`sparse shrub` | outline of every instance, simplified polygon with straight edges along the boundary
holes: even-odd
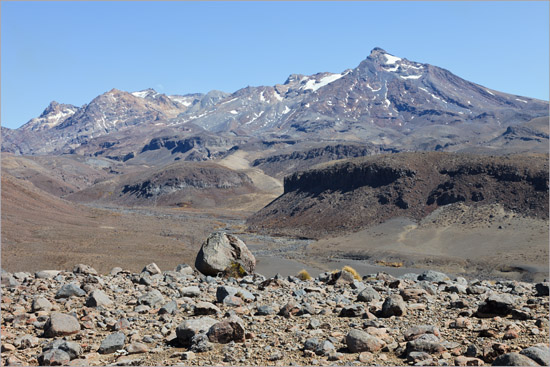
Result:
[[[224,272],[224,276],[226,277],[241,278],[247,275],[247,274],[246,270],[242,267],[242,265],[236,262],[232,262],[225,270]]]
[[[312,278],[308,272],[307,270],[303,269],[297,274],[297,278],[298,278],[303,281],[311,280]]]
[[[378,261],[377,260],[376,264],[381,266],[394,267],[398,268],[403,266],[403,262],[390,262],[382,260]]]
[[[361,281],[361,277],[355,269],[350,266],[347,266],[347,265],[343,267],[342,271],[346,271],[352,274],[355,279],[359,281]]]

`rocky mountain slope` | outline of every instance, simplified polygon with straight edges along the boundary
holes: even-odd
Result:
[[[247,87],[230,94],[214,91],[205,95],[167,96],[151,90],[130,93],[114,89],[99,96],[81,108],[52,102],[42,115],[16,130],[3,130],[2,150],[22,154],[35,154],[77,152],[88,154],[112,155],[118,141],[126,135],[146,136],[150,139],[177,136],[178,140],[189,138],[200,132],[210,132],[228,138],[238,136],[244,139],[294,139],[300,141],[343,141],[368,142],[388,149],[407,150],[459,150],[470,146],[483,145],[507,131],[508,126],[516,126],[538,117],[548,116],[548,102],[498,92],[464,80],[444,69],[394,56],[379,48],[375,48],[368,57],[355,68],[338,73],[320,73],[309,76],[293,74],[284,83],[273,86]],[[132,151],[135,157],[147,142],[137,139],[115,155],[123,157]],[[532,134],[519,128],[519,134]],[[202,155],[200,159],[212,159]],[[113,145],[104,144],[109,140]]]
[[[324,167],[296,173],[285,178],[284,194],[249,219],[250,229],[272,233],[289,234],[316,238],[345,231],[355,231],[397,217],[405,217],[420,220],[441,206],[459,202],[469,205],[479,206],[499,203],[507,210],[545,219],[548,219],[548,155],[482,156],[431,152],[427,153],[402,153],[361,158],[330,164]]]
[[[359,275],[349,268],[321,274],[316,279],[302,280],[292,276],[267,278],[256,273],[239,279],[232,278],[206,277],[183,264],[164,272],[153,262],[136,274],[116,266],[107,274],[100,274],[90,266],[79,264],[70,271],[52,270],[10,273],[2,271],[2,361],[4,365],[275,365],[456,365],[460,366],[503,365],[537,366],[550,364],[548,341],[548,283],[496,282],[450,277],[445,274],[431,271],[394,277],[384,273]]]

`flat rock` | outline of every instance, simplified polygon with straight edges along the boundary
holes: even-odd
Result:
[[[106,306],[110,306],[114,303],[113,302],[102,290],[97,289],[92,291],[86,301],[86,306],[91,307]]]
[[[379,300],[381,297],[379,293],[373,288],[369,285],[366,285],[364,289],[361,290],[357,297],[357,301],[364,302],[370,302]]]
[[[386,344],[384,341],[361,330],[356,329],[352,329],[346,336],[346,343],[348,348],[352,353],[369,352],[375,352],[383,348]]]
[[[55,270],[43,270],[35,273],[35,277],[39,279],[51,279],[57,276],[60,272],[61,271]]]
[[[45,311],[50,311],[53,307],[52,303],[49,300],[42,296],[38,296],[33,300],[31,308],[32,312]]]
[[[116,332],[107,336],[102,342],[98,350],[99,354],[110,354],[115,352],[120,349],[124,348],[126,337],[124,333],[120,332]]]
[[[154,263],[150,263],[152,264],[149,264],[143,268],[142,272],[146,272],[150,274],[150,275],[161,274],[162,272],[159,267]]]
[[[77,264],[73,269],[73,273],[78,274],[92,275],[96,275],[98,274],[96,270],[92,267],[88,265],[82,264]]]
[[[86,292],[80,288],[81,287],[77,285],[72,283],[70,284],[66,284],[62,286],[61,287],[58,291],[55,296],[56,299],[61,298],[68,298],[72,296],[80,297],[84,297],[86,294]]]
[[[67,365],[71,361],[69,354],[62,350],[58,349],[51,349],[44,352],[38,357],[38,361],[40,365],[45,366],[62,366]]]
[[[526,356],[516,353],[508,353],[500,356],[496,358],[492,365],[493,366],[538,366],[539,364],[534,361]]]
[[[201,291],[199,287],[197,286],[187,286],[189,287],[184,287],[179,290],[181,296],[184,297],[197,297],[201,295]]]
[[[450,280],[449,276],[443,273],[431,270],[428,270],[419,275],[417,279],[420,281],[439,282],[444,282]]]
[[[160,303],[164,302],[164,298],[159,290],[155,289],[138,298],[138,303],[142,305],[147,305],[151,307],[153,307],[159,303]]]
[[[484,302],[480,304],[475,316],[483,318],[499,316],[506,316],[512,313],[514,309],[514,299],[510,295],[506,294],[495,294],[490,295]]]
[[[245,289],[241,288],[226,286],[219,286],[216,291],[216,296],[217,302],[222,302],[228,296],[237,296],[247,301],[255,301],[255,296],[250,292]]]
[[[47,337],[51,337],[71,335],[77,333],[80,329],[80,325],[77,319],[71,315],[54,312],[47,321],[44,327],[44,335]]]
[[[520,354],[526,356],[543,366],[550,366],[550,348],[546,347],[538,346],[532,346],[521,351]]]
[[[210,327],[219,322],[213,318],[207,317],[202,317],[197,319],[190,319],[183,322],[177,326],[176,331],[177,338],[180,344],[187,347],[191,344],[191,341],[194,336],[202,332],[205,333],[210,329]]]
[[[218,307],[213,304],[209,302],[198,302],[194,307],[194,315],[213,315],[221,313],[221,311]]]

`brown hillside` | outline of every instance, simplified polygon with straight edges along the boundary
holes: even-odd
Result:
[[[548,155],[538,155],[482,156],[478,155],[429,152],[431,153],[403,153],[359,158],[320,167],[303,172],[299,172],[285,178],[284,194],[247,220],[251,229],[271,233],[303,236],[317,238],[327,235],[360,230],[395,217],[407,217],[417,220],[425,217],[440,206],[461,202],[468,205],[479,206],[499,203],[506,209],[528,216],[544,219],[548,218]]]

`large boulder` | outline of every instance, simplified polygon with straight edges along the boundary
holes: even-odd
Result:
[[[222,232],[216,232],[211,234],[203,244],[196,258],[195,265],[196,269],[205,275],[210,275],[214,276],[235,266],[238,273],[239,269],[244,272],[243,276],[254,272],[256,261],[254,256],[248,249],[243,241],[232,235]]]

